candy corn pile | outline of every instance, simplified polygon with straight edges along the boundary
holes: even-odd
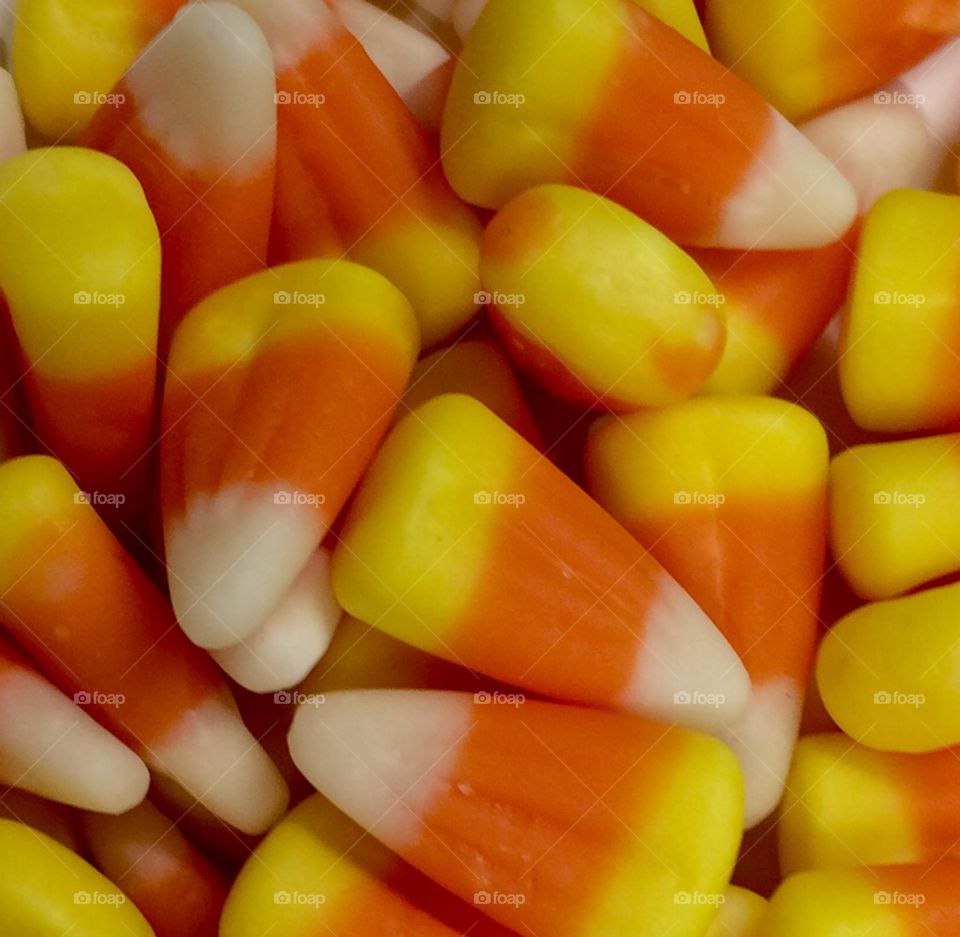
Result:
[[[960,0],[44,0],[0,1],[0,937],[960,937]]]

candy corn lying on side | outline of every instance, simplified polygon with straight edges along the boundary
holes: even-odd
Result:
[[[598,937],[612,933],[702,935],[716,908],[692,897],[722,893],[739,840],[742,820],[742,783],[734,757],[721,743],[701,735],[628,716],[542,702],[516,700],[513,705],[478,702],[473,695],[434,691],[360,691],[327,694],[324,705],[300,707],[290,733],[291,753],[300,768],[320,792],[414,866],[511,929],[569,937]]]
[[[718,293],[696,264],[658,231],[613,202],[571,186],[543,186],[530,189],[509,202],[488,225],[482,240],[481,273],[493,321],[518,364],[536,375],[555,394],[590,406],[603,405],[620,410],[667,405],[690,395],[702,385],[719,361],[726,340]],[[586,258],[590,258],[590,276],[584,276]]]
[[[822,246],[839,238],[854,220],[857,199],[850,185],[811,144],[753,90],[694,44],[630,0],[595,5],[589,0],[541,0],[520,4],[505,0],[489,0],[470,34],[455,71],[442,126],[443,165],[454,188],[467,201],[496,209],[527,188],[540,183],[572,183],[612,198],[679,242],[713,247],[790,249]]]
[[[434,398],[401,420],[384,444],[353,503],[334,554],[333,579],[337,600],[353,615],[427,651],[509,683],[563,698],[604,705],[695,725],[717,725],[743,709],[749,689],[743,664],[710,620],[659,563],[608,515],[537,451],[478,402],[459,394]]]

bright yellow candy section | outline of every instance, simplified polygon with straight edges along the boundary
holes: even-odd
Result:
[[[80,857],[50,837],[18,822],[0,819],[0,933],[15,937],[153,937],[154,932],[133,904],[116,886]]]
[[[356,864],[376,853],[362,842],[363,832],[344,817],[322,796],[314,795],[302,803],[273,829],[241,871],[231,891],[221,919],[220,937],[261,937],[274,932],[285,937],[313,937],[329,929],[323,922],[336,926],[339,919],[349,922],[351,905],[375,897],[373,875],[380,871],[375,868],[365,870]]]
[[[910,819],[913,811],[906,792],[886,763],[889,756],[857,744],[840,733],[826,733],[801,738],[796,747],[779,820],[778,832],[781,866],[785,874],[816,868],[842,868],[882,860],[886,865],[918,861],[922,853]]]
[[[175,335],[170,357],[177,371],[183,375],[210,370],[222,370],[262,352],[265,346],[282,343],[303,333],[316,330],[321,322],[325,331],[343,325],[367,330],[376,338],[386,332],[401,345],[405,358],[414,359],[419,346],[419,334],[411,306],[400,291],[379,273],[349,261],[315,259],[281,265],[241,279],[215,292],[201,303],[182,322]]]
[[[821,642],[817,662],[817,682],[826,708],[839,727],[853,738],[877,749],[908,752],[930,751],[960,743],[960,583],[864,606],[841,619]]]
[[[839,368],[843,398],[852,417],[861,427],[886,433],[941,429],[960,417],[960,253],[960,196],[900,189],[884,196],[874,204],[864,223],[850,303],[845,321]]]
[[[686,741],[673,781],[659,802],[644,804],[636,827],[642,831],[642,839],[628,840],[636,845],[622,857],[614,882],[606,889],[583,934],[615,934],[636,912],[637,894],[645,896],[647,911],[643,917],[645,933],[677,934],[687,937],[703,933],[725,893],[741,839],[743,819],[743,780],[736,757],[722,742],[693,732]],[[711,804],[711,822],[704,826],[702,816],[690,804]],[[650,844],[655,844],[656,861],[652,861]]]
[[[761,93],[769,102],[789,119],[795,120],[819,108],[825,94],[824,73],[818,66],[822,37],[825,27],[810,5],[789,0],[711,0],[706,6],[707,23],[715,55]]]
[[[960,500],[960,435],[943,435],[912,440],[855,447],[835,457],[830,469],[831,529],[832,549],[840,569],[859,594],[868,598],[888,598],[960,568],[960,513],[955,509]]]
[[[569,186],[550,185],[533,188],[510,201],[489,224],[482,241],[481,280],[499,314],[523,341],[544,350],[595,396],[615,402],[618,408],[667,405],[692,394],[711,373],[722,353],[725,334],[720,309],[721,298],[706,275],[682,249],[636,215],[603,197]]]
[[[788,878],[771,899],[768,912],[758,937],[912,937],[901,925],[895,906],[878,901],[880,886],[867,869],[805,872]]]
[[[441,139],[444,169],[454,189],[468,202],[493,209],[537,182],[564,182],[570,178],[578,135],[600,96],[605,76],[616,61],[624,26],[612,4],[586,4],[580,0],[490,0],[469,36],[455,71],[444,115]]]
[[[33,150],[0,164],[0,287],[10,306],[16,331],[28,359],[47,377],[83,379],[112,374],[154,358],[158,323],[160,278],[160,244],[156,224],[137,178],[121,163],[94,150],[60,147]]]
[[[646,10],[687,38],[709,54],[710,50],[707,41],[696,7],[692,0],[637,0],[638,4]]]
[[[75,139],[101,103],[107,103],[112,89],[149,37],[144,0],[18,0],[13,42],[13,68],[24,112],[29,123],[51,142],[62,142]]]
[[[446,395],[431,400],[399,422],[382,447],[354,503],[333,560],[332,577],[336,597],[346,611],[400,639],[429,651],[444,647],[444,630],[454,627],[477,586],[498,511],[492,511],[483,496],[514,490],[514,454],[520,441],[506,425],[475,400],[459,395]]]

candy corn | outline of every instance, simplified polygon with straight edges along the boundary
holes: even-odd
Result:
[[[796,749],[780,821],[780,858],[785,871],[867,865],[886,865],[935,861],[957,849],[960,833],[955,804],[960,775],[960,750],[950,749],[922,754],[879,752],[857,744],[837,732],[801,738]]]
[[[458,201],[444,178],[435,146],[358,42],[325,5],[305,0],[242,0],[236,4],[252,15],[263,29],[272,51],[277,75],[278,124],[277,183],[272,258],[277,261],[346,254],[352,259],[379,271],[404,292],[417,314],[424,345],[431,345],[452,334],[472,316],[476,306],[479,225],[467,207]]]
[[[146,767],[139,757],[32,669],[15,649],[0,638],[0,705],[5,717],[0,723],[0,783],[16,786],[54,800],[88,809],[116,813],[129,809],[141,801],[147,792],[149,777]]]
[[[759,937],[919,937],[950,937],[960,926],[960,901],[957,890],[960,880],[960,863],[953,860],[943,860],[930,866],[905,865],[805,872],[788,878],[772,898]]]
[[[888,751],[925,752],[960,743],[960,689],[954,676],[960,663],[960,583],[867,605],[842,618],[820,644],[817,663],[817,683],[829,714],[846,734],[870,747]]]
[[[942,435],[927,438],[854,447],[835,458],[830,471],[832,548],[840,569],[859,594],[869,599],[887,598],[959,569],[960,530],[952,510],[960,491],[960,436]]]
[[[725,886],[739,838],[742,790],[735,759],[720,743],[695,733],[621,715],[527,700],[513,705],[477,704],[471,695],[433,691],[370,691],[330,693],[322,706],[299,708],[289,737],[293,759],[318,790],[406,860],[459,896],[482,907],[493,919],[517,931],[583,937],[614,934],[659,935],[670,929],[679,936],[703,934],[713,908],[685,896],[720,893]]]
[[[555,394],[589,405],[601,404],[627,410],[676,402],[699,389],[720,359],[726,334],[718,308],[722,300],[701,269],[681,250],[651,226],[614,203],[572,186],[544,186],[530,189],[509,202],[488,225],[482,240],[481,279],[486,289],[491,317],[518,363],[538,376]]]
[[[404,411],[415,409],[427,400],[445,393],[462,393],[476,398],[528,441],[539,448],[543,445],[541,436],[517,379],[506,356],[497,342],[482,337],[458,341],[454,345],[442,348],[420,359],[413,371],[403,398]]]
[[[756,88],[791,120],[798,121],[879,87],[935,50],[951,34],[960,30],[960,9],[952,2],[931,4],[925,0],[882,0],[866,6],[856,0],[813,0],[799,4],[788,0],[706,0],[707,31],[715,55]]]
[[[268,270],[225,287],[196,307],[181,324],[171,349],[163,410],[162,474],[164,529],[171,596],[180,624],[192,640],[204,647],[223,649],[246,639],[273,612],[325,535],[376,448],[409,377],[417,349],[416,325],[407,300],[379,274],[348,262],[314,260]]]
[[[537,452],[482,405],[466,396],[449,395],[433,399],[400,421],[386,441],[353,502],[333,558],[333,584],[338,601],[351,614],[425,650],[507,682],[561,698],[611,706],[695,725],[716,725],[742,708],[749,690],[743,666],[719,632],[670,575],[606,513]]]
[[[689,401],[668,409],[598,422],[591,435],[586,454],[589,489],[685,588],[742,657],[752,682],[751,700],[743,714],[733,716],[718,732],[740,758],[746,781],[748,826],[756,824],[775,808],[780,798],[799,724],[812,662],[825,543],[827,455],[826,436],[817,421],[801,408],[769,397],[722,397]]]
[[[467,40],[455,72],[442,127],[443,165],[455,189],[467,200],[486,207],[499,207],[534,183],[571,182],[612,198],[679,242],[701,246],[786,249],[823,246],[839,238],[853,221],[856,209],[854,191],[825,158],[756,93],[698,47],[629,0],[600,4],[587,0],[535,0],[521,4],[506,0],[490,0]]]
[[[101,103],[116,104],[111,89],[144,45],[174,14],[184,0],[99,0],[95,3],[81,3],[74,0],[16,0],[13,36],[12,63],[25,113],[30,124],[52,142],[75,139]]]
[[[210,863],[176,828],[173,823],[147,801],[134,810],[117,817],[109,817],[98,814],[86,814],[83,819],[85,837],[96,864],[108,877],[122,888],[152,926],[157,937],[217,937],[220,914],[228,889],[221,875]]]
[[[276,139],[275,85],[269,48],[257,25],[235,6],[224,3],[189,4],[140,54],[112,92],[118,104],[103,103],[80,139],[83,143],[112,155],[127,165],[143,185],[148,203],[157,220],[163,248],[161,349],[166,349],[176,324],[193,305],[221,286],[265,267],[273,199]]]
[[[960,420],[960,367],[957,362],[960,339],[955,313],[960,279],[960,197],[904,189],[887,194],[877,202],[864,220],[839,365],[843,396],[853,418],[866,429],[884,432],[899,432],[947,428]]]
[[[510,937],[507,931],[479,920],[483,915],[464,906],[461,911],[443,915],[457,919],[449,925],[432,915],[452,910],[453,900],[399,861],[318,794],[307,799],[277,825],[244,866],[231,892],[222,919],[220,937],[259,937],[274,927],[290,937],[311,937],[319,933],[348,934],[358,937],[387,934],[445,937],[462,934],[480,937]]]
[[[80,148],[35,149],[0,164],[0,286],[8,303],[19,343],[29,366],[26,382],[34,428],[47,447],[66,464],[92,502],[106,513],[133,515],[139,506],[154,419],[160,256],[157,228],[137,180],[122,164],[104,155]]]
[[[154,937],[154,932],[125,894],[84,860],[52,838],[20,823],[0,819],[0,929],[4,934],[49,937],[70,934],[79,937]]]
[[[223,818],[243,830],[256,833],[267,827],[285,807],[286,790],[274,767],[247,731],[212,663],[179,633],[167,604],[103,524],[60,465],[46,456],[16,458],[0,466],[0,503],[5,521],[0,537],[0,620],[56,684],[126,742],[156,771],[171,776]]]

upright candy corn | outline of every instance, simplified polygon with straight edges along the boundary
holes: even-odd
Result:
[[[706,394],[748,394],[771,393],[810,348],[843,301],[853,260],[852,248],[845,239],[817,249],[801,251],[734,251],[718,249],[692,249],[689,254],[716,286],[718,310],[726,323],[726,341],[719,362],[701,389]]]
[[[433,397],[446,393],[460,393],[475,397],[532,444],[541,447],[542,441],[537,426],[509,361],[498,343],[491,339],[480,337],[457,341],[454,345],[442,348],[420,359],[414,369],[403,399],[403,408],[412,410]]]
[[[924,0],[882,0],[866,5],[855,0],[814,0],[797,4],[787,0],[706,0],[707,31],[715,54],[795,122],[879,87],[926,56],[960,29],[960,7],[952,0],[932,4]]]
[[[175,325],[193,305],[218,288],[265,267],[273,199],[276,138],[275,86],[269,48],[255,22],[231,4],[221,3],[189,4],[142,52],[112,91],[117,103],[101,104],[80,141],[115,157],[127,165],[139,179],[158,224],[163,246],[161,349],[166,350]]]
[[[838,870],[805,872],[788,878],[772,898],[758,937],[889,937],[950,937],[960,929],[960,862],[945,859],[929,866],[901,865]]]
[[[960,331],[955,310],[960,297],[960,196],[904,190],[887,194],[876,203],[864,222],[839,365],[843,396],[853,418],[864,428],[882,432],[927,431],[951,427],[960,419]]]
[[[74,140],[102,103],[116,104],[110,90],[149,39],[170,19],[185,0],[98,0],[93,4],[68,0],[17,0],[14,25],[12,62],[25,113],[30,124],[51,142]]]
[[[362,44],[366,53],[400,96],[422,127],[433,132],[438,131],[453,64],[450,51],[439,42],[391,12],[386,12],[366,0],[329,0],[329,5],[347,28]]]
[[[380,451],[354,501],[334,553],[333,579],[336,596],[346,611],[415,646],[498,679],[553,696],[625,709],[695,725],[716,725],[742,709],[749,686],[739,659],[710,621],[669,574],[606,513],[545,458],[477,401],[458,394],[433,399],[399,422]]]
[[[263,830],[285,809],[286,789],[271,762],[244,726],[212,662],[179,632],[168,605],[86,502],[62,466],[46,456],[16,458],[0,466],[0,505],[4,522],[0,535],[0,620],[57,685],[133,748],[155,771],[172,777],[224,819],[249,833]]]
[[[725,331],[718,309],[721,299],[705,274],[683,251],[649,225],[615,203],[576,187],[542,185],[511,199],[487,227],[482,240],[481,279],[487,292],[491,317],[519,365],[532,372],[556,394],[589,405],[601,404],[627,410],[673,403],[698,390],[716,365],[724,347]]]
[[[395,287],[373,271],[345,261],[311,260],[268,270],[223,288],[195,308],[181,324],[171,349],[163,410],[162,491],[165,542],[172,601],[181,625],[193,642],[221,650],[249,637],[272,613],[313,554],[371,458],[406,384],[418,349],[416,324],[408,302]]]
[[[99,508],[120,507],[132,513],[141,495],[154,418],[160,255],[157,228],[137,179],[117,160],[82,148],[36,149],[0,164],[0,281],[29,370],[25,378],[35,431],[46,446],[68,467]]]
[[[956,791],[960,788],[960,752],[954,748],[923,754],[880,752],[856,744],[838,732],[801,738],[796,750],[780,820],[779,836],[781,864],[787,873],[814,868],[932,862],[957,849],[960,831],[956,807]]]
[[[740,654],[752,681],[751,699],[743,714],[730,718],[719,732],[741,760],[746,782],[746,822],[752,826],[774,810],[781,795],[801,717],[803,698],[812,665],[825,542],[828,447],[821,425],[804,409],[772,398],[722,397],[688,401],[672,408],[598,422],[587,445],[586,462],[590,490],[683,586]]]
[[[79,856],[48,836],[20,823],[0,818],[0,929],[4,934],[52,937],[69,934],[73,937],[154,937],[154,931],[124,893]]]
[[[96,864],[113,881],[126,892],[153,927],[157,937],[217,937],[220,914],[228,889],[221,875],[211,864],[178,830],[175,825],[147,801],[135,809],[117,818],[88,813],[83,819],[85,837]]]
[[[469,209],[458,200],[445,180],[434,144],[361,46],[326,5],[308,0],[241,0],[236,5],[250,13],[263,29],[272,51],[277,75],[278,125],[277,184],[272,257],[277,261],[346,254],[353,260],[374,268],[395,283],[410,301],[419,319],[424,345],[431,345],[455,332],[476,310],[479,225]]]
[[[243,867],[229,895],[221,925],[220,937],[261,937],[273,928],[290,937],[310,937],[322,933],[372,937],[382,934],[440,937],[467,934],[477,937],[511,937],[506,930],[483,920],[481,912],[463,905],[458,912],[455,899],[410,869],[318,794],[303,802],[274,828]],[[439,917],[453,918],[448,925]]]
[[[469,36],[458,62],[446,108],[442,136],[443,165],[455,189],[467,200],[486,207],[499,207],[532,184],[555,182],[577,184],[607,196],[640,215],[675,241],[703,246],[785,249],[822,246],[839,238],[852,222],[856,211],[854,191],[825,158],[753,90],[698,47],[630,0],[598,4],[588,0],[490,0]]]
[[[5,716],[0,722],[0,783],[16,786],[54,800],[91,810],[117,813],[133,808],[146,794],[149,783],[148,771],[140,758],[35,671],[15,649],[0,638],[0,708]]]
[[[435,691],[368,691],[330,693],[322,706],[299,708],[290,735],[291,752],[298,766],[319,790],[381,841],[453,893],[482,907],[493,919],[519,932],[584,937],[626,933],[644,937],[670,932],[683,937],[703,934],[714,908],[684,896],[721,893],[726,886],[740,835],[742,788],[735,759],[721,743],[695,733],[623,715],[533,701],[478,705],[471,695]]]
[[[836,456],[831,467],[830,480],[832,548],[840,570],[860,595],[872,599],[889,597],[960,569],[960,525],[954,509],[960,492],[960,436],[952,434],[905,441],[859,446]]]
[[[926,752],[960,743],[960,687],[955,676],[960,663],[960,584],[953,584],[896,599],[872,603],[850,613],[835,625],[820,645],[817,663],[817,682],[829,714],[845,733],[871,747],[887,751]]]

